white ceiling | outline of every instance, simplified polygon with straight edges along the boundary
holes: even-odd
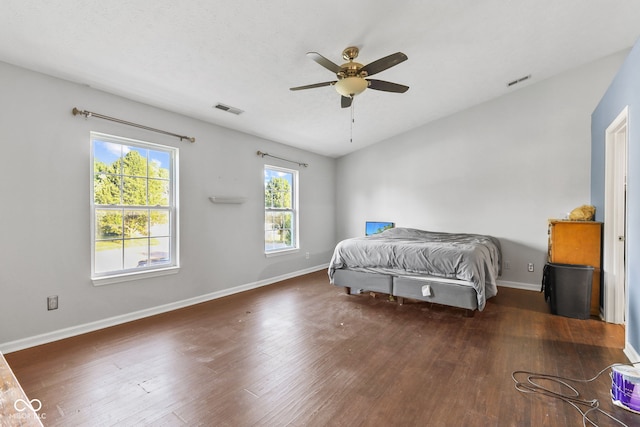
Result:
[[[358,0],[318,0],[311,2],[300,0],[56,0],[0,0],[0,60],[76,82],[213,123],[325,155],[337,157],[533,83],[632,46],[640,34],[640,0]],[[361,49],[357,61],[365,64],[401,50],[410,59],[374,77],[410,86],[408,93],[400,94],[368,90],[354,98],[354,123],[351,130],[351,109],[340,109],[340,97],[332,86],[293,92],[290,87],[333,80],[336,76],[307,57],[306,52],[315,50],[339,65],[343,48],[354,45]],[[212,108],[219,102],[245,111],[237,116]],[[531,73],[531,80],[508,89],[506,83]],[[78,106],[91,110],[91,105]]]

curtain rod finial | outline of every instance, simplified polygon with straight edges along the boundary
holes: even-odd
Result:
[[[79,108],[74,107],[72,110],[72,114],[75,116],[78,115],[82,115],[86,118],[90,117],[93,114],[90,112],[77,109]]]

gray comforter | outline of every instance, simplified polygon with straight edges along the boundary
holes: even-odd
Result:
[[[335,270],[344,268],[359,271],[387,274],[397,276],[434,276],[439,278],[454,279],[470,282],[477,294],[479,311],[483,309],[487,299],[497,294],[496,278],[500,274],[501,256],[500,242],[495,238],[483,235],[434,232],[405,228],[394,228],[372,236],[351,238],[341,241],[336,247],[330,263],[328,274],[332,284]]]

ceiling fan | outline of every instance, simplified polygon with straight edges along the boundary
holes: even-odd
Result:
[[[348,61],[340,66],[316,52],[308,52],[307,56],[328,70],[336,74],[337,80],[290,88],[293,91],[308,89],[326,86],[334,86],[336,90],[341,96],[341,107],[346,108],[351,106],[353,97],[361,93],[367,88],[389,92],[402,93],[406,92],[409,88],[408,86],[381,80],[367,79],[367,77],[376,74],[394,66],[408,59],[404,53],[398,52],[387,56],[365,65],[353,61],[359,55],[359,49],[356,47],[347,47],[342,54],[343,58]]]

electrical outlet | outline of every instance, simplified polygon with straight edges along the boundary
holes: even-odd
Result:
[[[506,270],[510,270],[511,268],[511,261],[507,260],[504,263],[504,269]]]
[[[305,255],[306,259],[309,259],[310,257],[310,253],[308,252],[307,251]]]
[[[58,309],[58,297],[57,295],[55,296],[49,296],[47,299],[47,304],[48,310],[54,310]]]
[[[534,264],[532,263],[528,263],[528,271],[530,272],[534,272]]]

